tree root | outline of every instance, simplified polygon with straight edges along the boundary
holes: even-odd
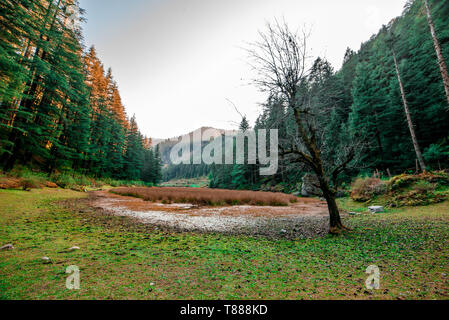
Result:
[[[339,235],[346,232],[350,232],[353,230],[349,228],[340,223],[336,225],[338,226],[330,227],[329,233],[333,235]]]

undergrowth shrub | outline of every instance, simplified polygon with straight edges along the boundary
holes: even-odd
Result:
[[[70,188],[75,186],[76,184],[76,182],[72,175],[65,173],[58,173],[53,175],[52,176],[52,180],[59,186],[63,188]]]
[[[372,178],[358,179],[354,182],[351,197],[354,201],[363,202],[374,200],[376,196],[380,196],[376,201],[390,207],[415,206],[427,205],[441,202],[447,199],[448,195],[449,177],[448,173],[443,171],[439,172],[425,173],[413,175],[404,174],[396,176],[385,182],[376,178]]]
[[[380,195],[387,193],[387,184],[379,178],[357,178],[353,184],[352,188],[351,197],[354,201],[360,202],[364,202],[368,201],[374,197]]]
[[[417,175],[410,175],[404,174],[394,177],[389,181],[388,185],[391,190],[395,190],[412,186],[414,184],[419,181],[424,181],[426,182],[444,186],[449,186],[449,175],[443,171],[439,172],[429,173],[424,173]]]
[[[25,178],[20,181],[20,184],[23,190],[28,191],[32,189],[41,188],[42,186],[42,184],[38,182],[38,180],[30,178]]]
[[[16,178],[20,178],[20,185],[24,190],[28,190],[34,188],[40,188],[45,185],[45,184],[48,179],[48,175],[44,173],[38,171],[34,171],[27,167],[17,166],[8,174]]]
[[[137,186],[142,187],[146,186],[150,187],[154,184],[139,181],[115,180],[111,178],[94,178],[77,172],[72,170],[66,170],[50,174],[24,166],[16,166],[14,169],[6,173],[0,172],[0,189],[22,189],[26,190],[44,187],[53,183],[57,185],[58,187],[72,189],[78,191],[86,191],[88,187],[93,188],[100,188],[104,186],[110,186],[115,187],[126,186],[130,187]]]
[[[395,195],[389,199],[387,203],[389,207],[417,206],[423,206],[433,204],[440,203],[446,200],[448,198],[442,194],[434,194],[433,192],[429,192],[416,190],[412,190],[406,193]]]

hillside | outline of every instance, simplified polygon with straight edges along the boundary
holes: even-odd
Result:
[[[184,140],[189,141],[192,143],[199,142],[207,142],[207,139],[204,139],[203,134],[207,133],[211,134],[212,138],[218,137],[222,135],[234,135],[238,132],[235,130],[229,130],[219,129],[211,127],[202,127],[193,131],[180,136],[166,139],[153,139],[153,146],[159,146],[160,151],[163,164],[166,165],[170,163],[170,153],[173,147],[179,142]],[[201,137],[201,140],[198,140],[198,137]]]

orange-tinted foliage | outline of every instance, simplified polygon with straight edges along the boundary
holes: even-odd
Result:
[[[186,203],[198,205],[216,206],[233,205],[246,205],[269,206],[286,206],[297,201],[295,196],[280,193],[245,191],[226,190],[216,189],[188,188],[156,188],[158,187],[148,188],[144,187],[128,188],[123,187],[114,189],[111,192],[121,195],[137,197],[147,201],[169,203]]]

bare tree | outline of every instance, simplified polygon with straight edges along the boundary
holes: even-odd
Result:
[[[425,9],[426,9],[427,18],[432,37],[433,39],[434,45],[438,60],[438,64],[439,64],[444,86],[447,99],[449,106],[449,75],[440,44],[437,37],[435,27],[431,13],[430,7],[428,1],[429,0],[424,0]]]
[[[303,29],[297,32],[291,31],[285,22],[281,24],[277,21],[273,24],[268,23],[265,32],[259,32],[260,40],[252,44],[248,51],[253,61],[252,65],[258,75],[254,82],[262,91],[282,97],[288,108],[292,108],[296,126],[296,134],[291,140],[291,149],[281,151],[284,156],[292,156],[293,161],[304,164],[317,176],[322,193],[327,202],[330,218],[330,233],[337,234],[348,229],[342,224],[339,209],[336,202],[336,184],[338,176],[357,158],[357,144],[350,140],[346,145],[338,144],[331,146],[324,144],[322,125],[318,120],[321,112],[328,112],[324,110],[317,110],[311,98],[311,91],[309,77],[310,72],[307,42],[309,33]],[[327,148],[338,148],[339,154],[337,161],[326,161]]]
[[[403,102],[405,114],[406,114],[407,121],[411,136],[416,155],[420,166],[423,172],[427,171],[426,170],[426,166],[421,151],[415,131],[414,125],[411,116],[406,96],[404,87],[402,81],[401,74],[399,68],[395,51],[392,49],[395,66],[397,76]]]

